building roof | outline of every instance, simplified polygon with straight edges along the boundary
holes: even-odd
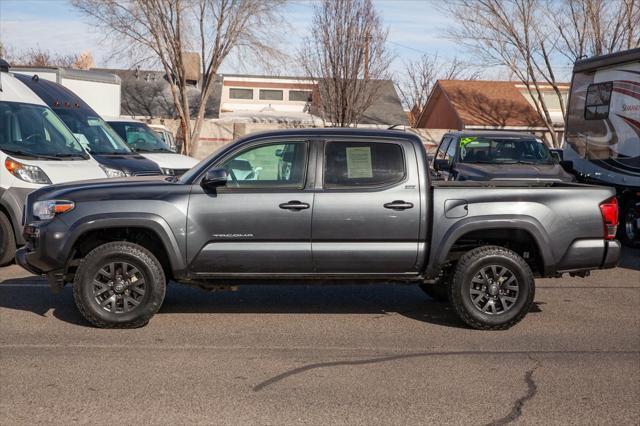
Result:
[[[438,80],[430,96],[426,106],[418,121],[419,126],[423,126],[433,112],[435,104],[444,98],[452,107],[462,128],[471,126],[503,128],[508,127],[543,127],[544,123],[537,111],[523,95],[520,83],[513,81],[459,80]],[[560,84],[564,86],[568,89],[568,85]]]
[[[390,80],[381,80],[379,83],[378,94],[376,99],[372,105],[365,111],[361,123],[364,124],[377,124],[400,125],[407,125],[409,124],[407,115],[403,108],[402,103],[397,93],[394,83]]]
[[[376,96],[372,104],[364,113],[359,124],[372,125],[408,125],[409,123],[407,115],[403,108],[401,101],[397,93],[393,81],[389,80],[376,80]],[[323,84],[321,80],[320,84]]]
[[[98,69],[102,71],[114,74],[120,78],[122,87],[121,107],[123,115],[167,118],[177,117],[169,83],[164,71],[132,69]],[[207,102],[205,113],[205,118],[218,118],[219,114],[222,88],[222,78],[218,76]],[[188,89],[192,113],[198,107],[197,103],[200,93],[200,87],[192,86]]]

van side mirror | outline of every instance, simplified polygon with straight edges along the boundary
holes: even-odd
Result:
[[[450,168],[449,160],[445,159],[435,159],[433,162],[433,168],[437,171],[448,171]]]
[[[561,160],[559,163],[562,168],[569,173],[572,173],[574,170],[573,165],[573,161],[565,160]]]
[[[206,189],[213,189],[217,187],[226,185],[228,177],[227,170],[219,168],[221,169],[211,169],[207,171],[204,177],[201,182],[201,186]]]
[[[563,150],[561,149],[549,149],[549,150],[551,157],[555,159],[556,161],[561,162],[563,159]]]

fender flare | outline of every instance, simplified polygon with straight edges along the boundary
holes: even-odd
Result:
[[[108,214],[100,214],[83,217],[82,221],[73,223],[69,225],[69,236],[64,244],[63,252],[70,255],[73,247],[81,236],[90,231],[101,229],[134,227],[147,229],[157,235],[161,241],[167,254],[172,269],[174,273],[185,269],[185,258],[177,239],[168,223],[161,216],[150,213],[110,213]]]
[[[546,275],[553,271],[557,262],[556,262],[552,253],[544,248],[551,247],[551,241],[546,231],[540,222],[536,219],[530,216],[524,215],[493,215],[489,216],[476,216],[460,220],[448,229],[442,238],[439,245],[433,248],[430,254],[430,265],[427,275],[437,274],[442,264],[444,264],[451,249],[455,242],[464,235],[473,231],[498,229],[503,230],[521,230],[527,232],[533,239],[536,244],[542,259],[544,274]]]

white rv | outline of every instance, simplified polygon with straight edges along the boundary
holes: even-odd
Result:
[[[80,70],[67,68],[53,67],[12,67],[11,72],[17,74],[22,74],[30,76],[38,75],[39,79],[51,81],[59,84],[70,90],[90,106],[95,112],[101,116],[119,116],[121,105],[121,79],[116,75],[104,71],[88,70]]]
[[[574,171],[579,179],[584,182],[612,186],[617,189],[620,215],[619,238],[628,245],[640,245],[640,58],[640,48],[577,61],[574,66],[567,116],[566,133],[566,147],[562,157]]]

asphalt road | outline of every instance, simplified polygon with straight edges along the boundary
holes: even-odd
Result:
[[[640,424],[640,251],[628,251],[619,269],[596,272],[587,279],[538,280],[535,307],[522,323],[507,331],[485,332],[466,329],[445,305],[435,303],[413,286],[308,287],[304,286],[242,287],[234,293],[208,293],[171,284],[162,310],[145,328],[134,330],[101,330],[88,327],[75,309],[69,287],[59,295],[52,295],[41,278],[33,277],[14,266],[0,270],[0,425],[45,423],[204,424],[503,424],[508,422],[532,424]]]

